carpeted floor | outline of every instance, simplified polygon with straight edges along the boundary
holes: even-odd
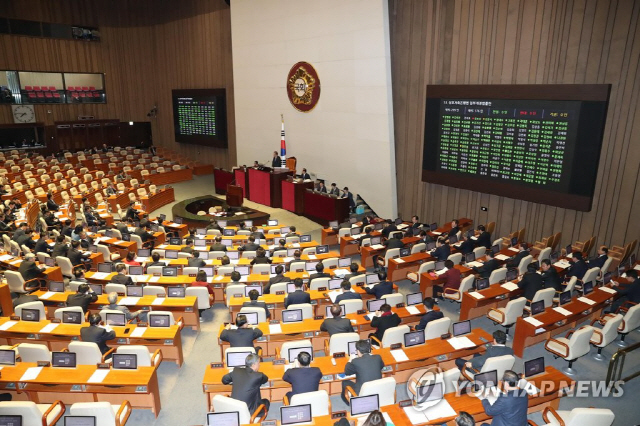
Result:
[[[217,342],[217,332],[222,322],[230,320],[228,310],[219,302],[214,308],[203,314],[205,320],[199,335],[189,329],[183,329],[182,336],[185,362],[180,369],[174,363],[164,362],[159,369],[162,408],[157,420],[149,410],[133,410],[127,426],[147,426],[151,425],[176,426],[203,424],[206,420],[207,404],[202,387],[203,374],[210,362],[221,360]],[[588,407],[611,408],[616,414],[615,426],[628,426],[640,423],[640,407],[637,403],[637,397],[640,393],[640,378],[623,385],[624,395],[618,398],[566,397],[561,400],[559,409],[568,410],[575,407]],[[284,224],[297,226],[301,233],[310,233],[319,242],[321,225],[281,209],[274,209],[246,201],[250,207],[267,212]],[[598,381],[606,379],[608,363],[595,361],[591,356],[597,352],[593,348],[590,354],[579,359],[573,366],[578,373],[576,379],[583,381]],[[174,184],[176,200],[214,193],[213,175],[196,177],[193,181]],[[525,360],[543,356],[546,364],[561,368],[567,364],[563,359],[556,360],[544,348],[542,343],[526,349]],[[624,376],[640,370],[640,350],[629,354],[624,367]],[[490,332],[498,328],[486,318],[472,320],[472,328],[480,327]],[[448,317],[457,320],[457,305],[444,301],[440,306]],[[406,280],[398,283],[401,293],[415,292],[415,286]],[[347,408],[337,395],[331,398],[333,411]],[[281,403],[272,403],[268,418],[277,418]],[[612,343],[602,353],[609,359],[619,347]],[[397,387],[397,400],[407,399],[404,384]],[[639,341],[639,332],[635,331],[626,338],[630,345]],[[529,416],[540,425],[544,424],[540,412]],[[171,204],[157,211],[171,217]],[[520,372],[523,368],[523,359],[518,359],[514,369]]]

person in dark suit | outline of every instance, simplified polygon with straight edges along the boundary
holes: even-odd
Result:
[[[329,192],[330,195],[339,196],[340,192],[339,188],[338,188],[336,183],[332,183]]]
[[[93,212],[90,208],[85,208],[84,212],[86,221],[89,227],[98,226],[103,226],[106,222]]]
[[[289,282],[290,280],[286,277],[283,275],[284,271],[284,267],[281,265],[277,265],[275,269],[276,275],[276,276],[270,278],[268,283],[266,287],[265,286],[264,291],[265,295],[270,293],[270,289],[273,284],[280,283]]]
[[[2,213],[0,213],[0,235],[5,234],[9,235],[7,234],[11,231],[11,227],[8,225],[6,216]]]
[[[400,248],[404,248],[404,243],[403,243],[401,238],[398,238],[398,234],[395,235],[395,236],[386,240],[382,243],[386,248],[387,249]]]
[[[48,227],[53,228],[60,229],[60,221],[54,216],[53,212],[49,211],[45,211],[43,215],[43,218]]]
[[[211,219],[209,223],[206,228],[206,230],[214,229],[219,231],[222,233],[223,230],[219,225],[215,219]]]
[[[371,234],[373,230],[373,226],[365,226],[363,230],[364,232],[358,239],[359,246],[361,247],[363,243],[363,240],[371,238],[372,236]]]
[[[68,252],[70,247],[66,244],[64,235],[59,235],[56,239],[54,246],[51,251],[51,257],[55,259],[56,257],[60,256],[67,257]]]
[[[351,387],[358,395],[363,384],[373,380],[377,380],[382,378],[382,370],[385,364],[379,354],[371,355],[371,346],[368,340],[359,340],[356,344],[356,352],[355,356],[350,356],[350,360],[345,366],[344,375],[351,375],[355,374],[356,378],[355,382],[351,380],[346,380],[342,381],[342,390],[341,397],[346,404],[350,404],[345,395],[346,388]]]
[[[311,303],[310,294],[304,291],[304,286],[303,282],[301,278],[295,278],[294,283],[295,291],[287,296],[284,301],[285,308],[287,308],[293,304],[302,304]]]
[[[376,299],[381,299],[383,295],[389,294],[393,294],[393,283],[387,280],[387,272],[381,271],[377,273],[380,280],[380,282],[374,285],[370,288],[366,287],[365,288],[366,293],[374,295]]]
[[[300,178],[304,180],[308,180],[312,178],[311,177],[309,173],[308,173],[306,168],[303,168],[302,171],[301,175],[300,173]],[[325,191],[326,193],[326,190]]]
[[[244,367],[237,367],[227,374],[222,377],[222,383],[226,385],[232,384],[232,389],[231,398],[245,402],[250,413],[253,414],[263,404],[265,412],[268,412],[270,405],[269,399],[261,399],[260,387],[269,380],[265,373],[259,372],[260,358],[255,354],[249,354],[246,359]]]
[[[541,261],[541,267],[543,284],[544,288],[554,288],[558,292],[562,292],[563,288],[562,281],[558,274],[556,270],[551,264],[550,259],[545,259]]]
[[[331,277],[331,275],[327,273],[324,272],[324,266],[321,261],[315,265],[316,273],[310,274],[309,279],[310,281],[316,278],[324,278]]]
[[[527,271],[517,285],[523,291],[523,295],[527,300],[527,305],[530,305],[530,303],[537,291],[543,289],[543,277],[537,273],[536,266],[531,263],[527,267]]]
[[[349,188],[344,186],[342,195],[338,198],[347,198],[349,201],[349,206],[352,212],[355,208],[356,204],[352,193],[349,192]]]
[[[33,251],[37,254],[37,253],[41,253],[50,254],[51,250],[47,241],[46,236],[44,233],[40,233],[40,238],[36,241],[35,246]]]
[[[252,328],[250,324],[248,324],[246,316],[242,314],[236,314],[236,329],[232,329],[231,324],[227,324],[225,328],[220,335],[219,339],[229,343],[231,347],[254,347],[254,341],[263,335],[262,331],[258,328]]]
[[[355,292],[351,291],[351,285],[348,280],[344,280],[341,284],[341,288],[343,293],[337,296],[334,303],[339,304],[342,300],[363,299],[361,295]]]
[[[435,320],[440,319],[444,317],[443,313],[440,311],[434,311],[433,309],[435,305],[435,301],[432,297],[428,297],[423,300],[423,304],[425,307],[426,312],[421,318],[420,322],[415,326],[416,330],[424,330],[429,322]]]
[[[350,319],[341,316],[342,308],[337,303],[332,305],[330,310],[332,317],[324,319],[320,327],[320,330],[328,333],[330,337],[335,334],[344,333],[349,333],[354,332]]]
[[[274,151],[272,161],[272,168],[281,167],[282,167],[282,163],[281,158],[278,154],[277,151]]]
[[[12,238],[13,241],[17,241],[21,236],[23,236],[28,228],[28,224],[25,222],[23,222],[18,225],[16,230],[14,232]]]
[[[129,227],[133,227],[133,222],[131,219],[127,219],[129,220],[119,222],[116,224],[116,228],[120,233],[122,235],[129,234],[130,236],[131,232],[129,231]]]
[[[475,242],[463,234],[461,238],[462,238],[462,241],[459,247],[459,252],[463,254],[463,256],[469,253],[473,252],[474,248],[476,247]]]
[[[85,342],[92,342],[97,344],[102,354],[104,354],[110,350],[106,343],[108,341],[116,338],[116,333],[108,326],[101,326],[101,316],[97,313],[89,314],[89,327],[84,327],[80,329],[81,340]],[[106,357],[106,359],[111,359],[111,354]]]
[[[595,258],[588,261],[588,267],[591,268],[595,267],[602,268],[607,260],[608,258],[608,247],[607,247],[603,245],[599,247],[598,252],[598,256]]]
[[[412,229],[416,229],[420,227],[421,225],[420,221],[419,223],[419,218],[417,215],[413,215],[411,219],[411,227]]]
[[[116,265],[116,275],[113,276],[110,281],[111,283],[122,284],[129,286],[135,284],[131,278],[126,275],[126,265],[121,263]]]
[[[30,294],[25,293],[21,293],[17,298],[13,300],[12,304],[14,309],[18,306],[22,304],[33,302],[37,302],[39,300],[38,296]]]
[[[363,274],[364,273],[357,271],[359,270],[359,266],[356,262],[352,262],[349,267],[350,273],[345,275],[343,279],[348,280],[353,277],[358,276]]]
[[[483,265],[479,267],[473,267],[472,269],[479,274],[483,278],[489,278],[492,271],[496,269],[500,266],[497,260],[494,259],[494,256],[491,250],[487,250],[485,255],[486,259]]]
[[[456,219],[454,219],[451,223],[451,228],[449,232],[447,234],[447,238],[449,238],[456,235],[460,230],[459,225],[459,221]]]
[[[266,303],[258,301],[259,293],[257,290],[254,289],[249,291],[249,294],[248,294],[250,301],[243,303],[242,307],[262,308],[264,309],[267,320],[271,317],[270,311],[267,307]]]
[[[388,238],[391,232],[394,232],[398,230],[397,226],[396,226],[392,220],[388,219],[387,221],[386,219],[387,226],[382,229],[381,233],[384,238]]]
[[[255,239],[265,239],[265,236],[263,232],[258,230],[259,229],[255,226],[252,226],[251,229],[251,235],[253,235]]]
[[[82,265],[88,262],[90,263],[89,257],[79,250],[82,242],[78,241],[71,241],[71,248],[68,253],[68,257],[71,263],[74,267],[77,266]]]
[[[385,332],[390,328],[396,327],[401,324],[401,320],[399,316],[391,311],[391,306],[385,303],[381,306],[379,311],[376,311],[374,316],[371,321],[371,327],[376,329],[375,333],[370,333],[369,336],[370,338],[375,337],[381,343]]]
[[[87,312],[90,304],[97,301],[98,297],[88,284],[80,284],[77,289],[77,293],[68,296],[66,302],[66,306],[69,307],[80,306],[83,310],[83,312]]]
[[[419,234],[418,235],[419,240],[415,242],[417,243],[416,244],[420,243],[424,243],[426,244],[434,241],[432,237],[424,230],[421,230]]]
[[[290,402],[292,396],[297,394],[317,391],[319,387],[319,383],[323,375],[321,371],[318,367],[309,367],[311,360],[311,356],[308,352],[304,351],[299,353],[293,368],[291,368],[284,373],[282,380],[292,385],[292,391],[286,393],[286,395]]]
[[[285,235],[285,238],[289,237],[298,236],[299,236],[299,233],[295,232],[297,231],[297,228],[294,226],[290,226],[290,232]]]
[[[255,243],[255,237],[251,235],[251,236],[248,237],[248,243],[247,243],[241,247],[245,251],[255,251],[261,246]]]
[[[499,395],[496,401],[492,404],[486,399],[482,399],[482,404],[486,414],[493,417],[491,423],[492,426],[526,426],[528,423],[527,417],[528,405],[528,394],[519,388],[519,375],[511,370],[506,370],[502,378],[504,392]]]
[[[300,250],[295,250],[294,254],[293,259],[288,262],[286,266],[286,270],[289,271],[292,263],[301,261],[301,254]]]
[[[134,219],[138,218],[139,213],[135,208],[135,202],[131,201],[125,213],[125,218],[128,219],[134,220]]]
[[[33,237],[33,230],[29,228],[24,232],[24,234],[20,236],[16,239],[15,240],[21,249],[24,244],[27,247],[31,250],[35,249],[35,244],[36,244],[32,237]]]
[[[520,264],[521,260],[530,254],[529,252],[524,245],[525,244],[521,244],[520,247],[520,251],[514,256],[506,262],[506,266],[509,268],[518,268]]]
[[[153,253],[151,256],[151,258],[152,262],[146,264],[146,268],[150,267],[151,266],[166,266],[166,264],[164,261],[160,261],[160,257],[159,253]]]
[[[47,269],[43,266],[37,266],[35,262],[35,255],[32,253],[28,253],[20,265],[18,271],[22,276],[25,282],[25,286],[27,290],[34,290],[39,287],[43,287],[47,284],[44,278],[44,270]]]
[[[455,268],[453,261],[446,259],[445,262],[445,268],[447,268],[446,272],[439,277],[444,280],[444,285],[433,285],[432,289],[433,291],[433,295],[443,300],[442,294],[448,289],[455,290],[459,289],[462,279],[461,272]]]
[[[316,185],[314,189],[315,189],[315,191],[322,193],[327,193],[327,189],[324,183],[324,181],[320,180],[318,180]]]
[[[612,304],[610,312],[616,312],[618,308],[628,301],[636,304],[640,303],[640,280],[638,277],[638,270],[632,269],[625,272],[625,275],[634,281],[630,284],[622,285],[617,282],[613,282],[613,288],[620,297]]]
[[[278,245],[274,247],[274,248],[270,250],[270,256],[273,257],[275,252],[278,251],[287,250],[286,244],[286,240],[284,238],[280,238],[278,241]]]
[[[490,249],[492,241],[491,242],[491,237],[490,233],[486,231],[486,229],[484,225],[479,225],[477,229],[478,230],[478,234],[476,242],[477,246],[478,247],[483,246],[487,249]]]
[[[117,192],[116,188],[113,186],[113,182],[109,181],[108,185],[107,183],[107,188],[105,189],[107,197],[114,195],[114,197],[117,193]]]
[[[72,224],[71,220],[66,220],[63,226],[62,227],[60,232],[62,236],[66,236],[71,237],[73,231]]]
[[[582,253],[577,251],[571,252],[571,262],[573,263],[568,269],[565,277],[570,277],[574,276],[578,279],[581,280],[584,276],[588,269],[587,265],[583,258]]]
[[[445,238],[439,237],[436,242],[436,247],[431,256],[440,261],[443,261],[447,259],[451,253],[450,247]]]
[[[194,248],[194,240],[190,238],[189,238],[185,240],[185,247],[180,248],[180,252],[191,254],[193,254]]]
[[[218,251],[227,252],[227,246],[223,245],[222,242],[222,237],[220,236],[216,236],[214,242],[215,243],[210,246],[210,251]]]
[[[264,248],[260,247],[256,250],[256,256],[255,258],[251,260],[250,265],[263,264],[270,264],[273,262],[266,255],[266,251]]]
[[[192,254],[193,257],[188,259],[188,267],[201,267],[206,266],[206,262],[202,259],[199,258],[200,254],[198,251],[193,251]]]
[[[489,345],[483,355],[474,355],[470,361],[467,361],[463,358],[459,358],[455,360],[455,364],[461,371],[465,368],[473,368],[480,371],[485,362],[488,358],[506,355],[513,355],[513,350],[509,347],[506,346],[506,334],[501,330],[497,330],[493,332],[493,344]]]

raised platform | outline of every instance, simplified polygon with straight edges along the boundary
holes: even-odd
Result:
[[[229,225],[252,219],[254,225],[265,225],[271,216],[267,213],[245,207],[235,208],[221,216],[205,215],[197,215],[198,211],[203,211],[208,212],[211,207],[221,206],[226,212],[229,208],[225,200],[209,195],[197,197],[185,200],[174,205],[172,208],[173,219],[179,217],[183,219],[183,223],[191,227],[199,228],[204,227],[209,223],[211,219],[222,220],[226,220]],[[242,214],[235,214],[238,212]]]

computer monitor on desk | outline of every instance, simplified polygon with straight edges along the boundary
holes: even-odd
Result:
[[[294,348],[290,348],[288,351],[288,359],[289,363],[293,363],[297,358],[299,354],[303,352],[307,352],[310,356],[312,361],[313,359],[313,347],[298,347]]]
[[[76,353],[72,352],[52,352],[52,364],[51,362],[52,367],[76,368]]]
[[[137,354],[121,354],[115,353],[112,357],[112,369],[118,369],[133,370],[137,369]]]
[[[301,322],[303,319],[302,309],[290,309],[286,310],[282,310],[282,322],[285,323]]]
[[[281,418],[281,425],[285,426],[290,425],[294,425],[304,423],[308,423],[312,422],[311,404],[305,404],[303,405],[287,406],[283,406],[280,408]]]
[[[5,349],[1,349],[0,352],[0,365],[8,365],[12,366],[15,365],[16,359],[16,352],[13,350]]]
[[[379,310],[386,302],[386,300],[384,299],[375,299],[371,300],[368,300],[367,303],[368,311],[371,312],[375,312]]]
[[[484,389],[489,389],[497,386],[498,382],[497,374],[497,370],[494,370],[486,372],[477,374],[474,377],[474,385],[475,391],[480,391]]]
[[[0,415],[0,426],[23,426],[22,416],[20,415]]]
[[[443,399],[443,384],[444,383],[440,382],[435,383],[416,387],[416,404],[422,404],[427,402],[436,401]]]
[[[207,416],[207,426],[240,426],[239,414],[240,413],[236,411],[234,412],[208,413]]]
[[[106,313],[105,323],[108,325],[113,326],[124,326],[126,323],[126,317],[124,313]]]
[[[422,303],[423,299],[422,297],[422,293],[418,292],[416,293],[411,293],[406,295],[406,305],[409,306],[417,305],[421,303]]]
[[[67,324],[81,324],[82,320],[82,314],[81,312],[71,311],[63,311],[62,314],[62,323]]]
[[[418,331],[410,332],[404,334],[404,346],[409,347],[424,344],[425,342],[425,334],[423,330]]]
[[[543,373],[545,369],[544,357],[540,357],[532,360],[526,361],[524,363],[524,372],[525,378],[529,378],[536,375]]]
[[[24,321],[36,322],[40,321],[40,310],[38,309],[22,309],[21,314],[21,320]]]
[[[535,302],[531,303],[530,307],[531,311],[531,315],[534,316],[545,311],[545,307],[544,300],[542,300]]]
[[[466,320],[466,321],[457,322],[453,324],[452,328],[452,332],[453,336],[458,336],[470,333],[471,331],[471,325],[470,320]]]
[[[238,352],[226,351],[226,365],[228,368],[232,368],[236,367],[245,366],[245,361],[248,355],[254,353],[247,351]]]
[[[379,398],[378,394],[373,394],[373,395],[357,397],[352,397],[350,400],[350,412],[352,417],[367,415],[373,411],[379,410]]]

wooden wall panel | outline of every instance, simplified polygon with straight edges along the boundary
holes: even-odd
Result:
[[[640,236],[640,209],[640,149],[639,141],[640,49],[640,3],[626,0],[389,0],[392,69],[399,213],[405,218],[417,213],[424,221],[444,222],[462,216],[473,218],[478,223],[497,222],[497,236],[523,227],[527,228],[527,240],[537,240],[556,231],[563,231],[562,244],[598,235],[598,243],[619,245]],[[426,86],[430,84],[564,84],[596,83],[613,84],[593,204],[591,212],[581,212],[421,182],[421,172]],[[480,206],[488,206],[488,212],[481,212]]]

